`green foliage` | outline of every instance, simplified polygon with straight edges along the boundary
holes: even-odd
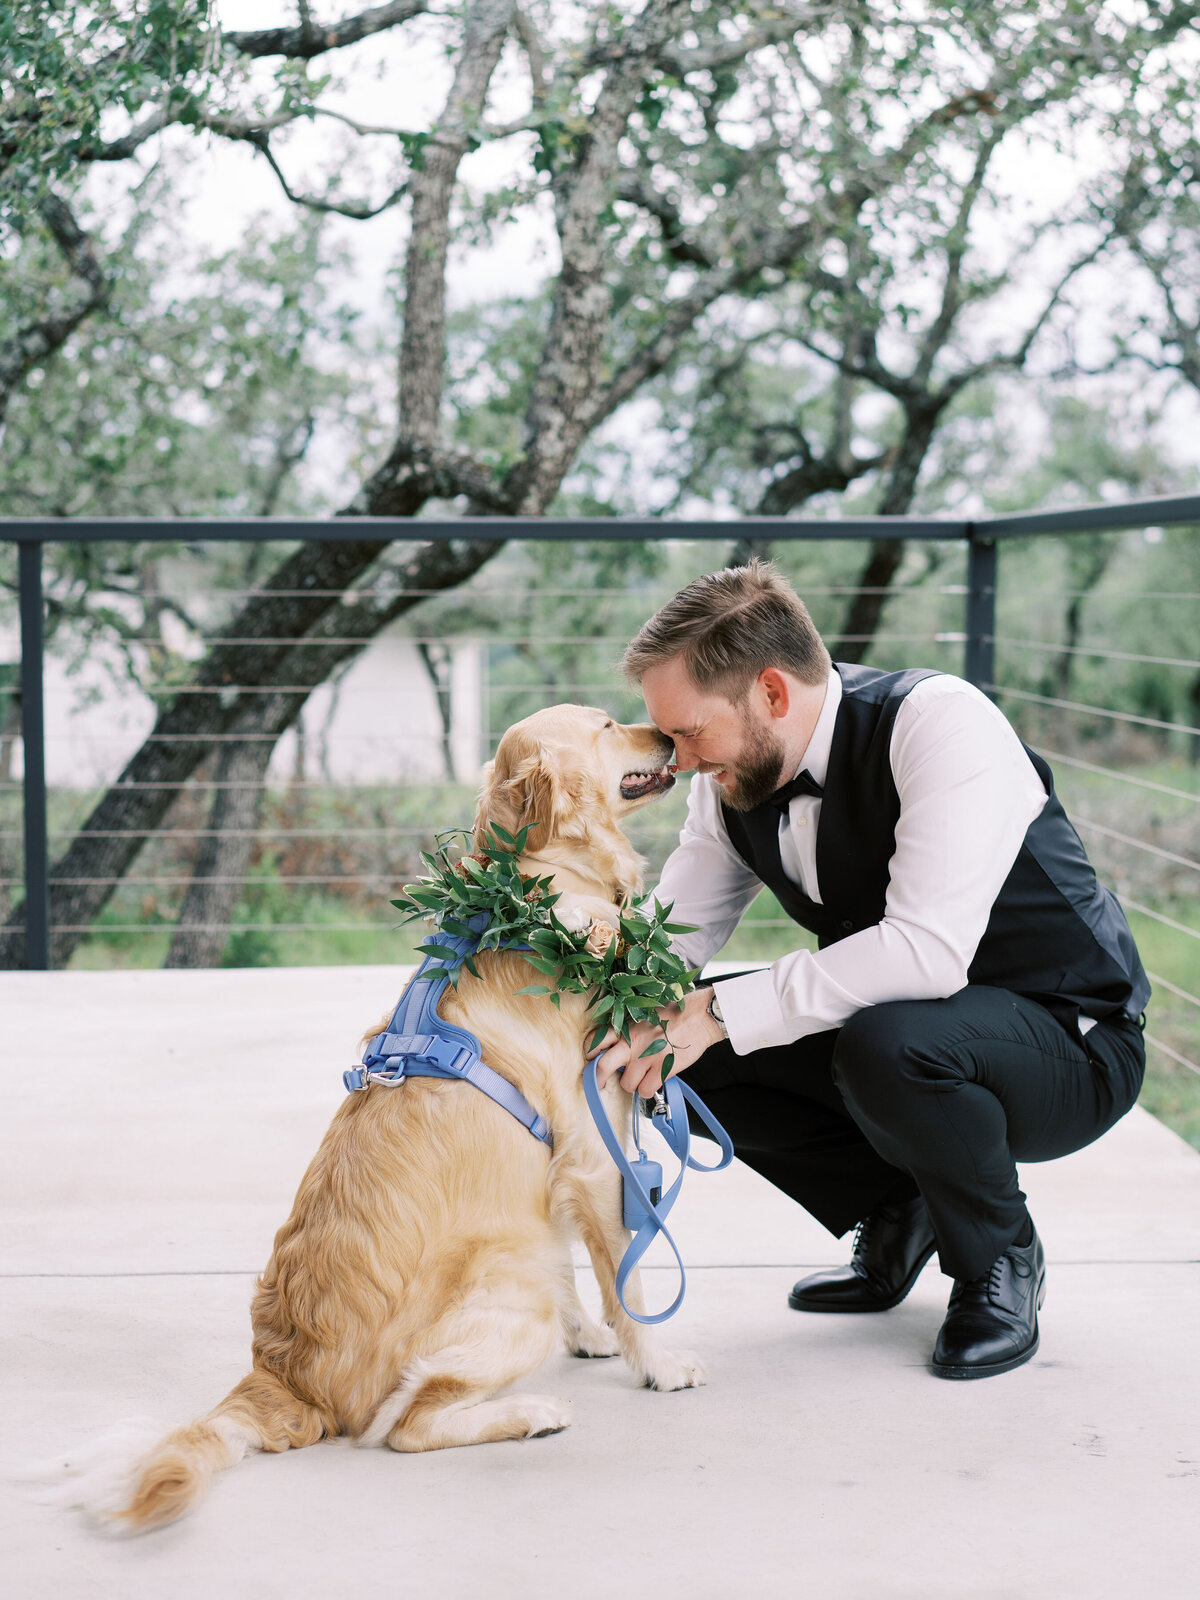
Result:
[[[616,929],[596,918],[580,932],[565,925],[553,910],[562,897],[553,891],[553,876],[527,877],[520,872],[519,861],[531,828],[527,826],[516,835],[491,822],[487,849],[450,858],[450,837],[471,837],[457,830],[440,837],[436,851],[421,854],[429,872],[391,903],[403,912],[402,924],[418,919],[429,920],[434,934],[424,942],[424,952],[442,963],[433,973],[445,972],[456,988],[462,968],[478,979],[474,957],[492,950],[518,948],[529,965],[552,981],[548,984],[526,986],[515,993],[547,997],[558,1007],[562,992],[591,995],[589,1011],[596,1027],[588,1048],[595,1049],[610,1028],[628,1041],[633,1023],[660,1022],[662,1009],[681,1001],[697,976],[670,949],[670,936],[695,930],[669,921],[671,909],[655,903],[623,909]],[[675,1060],[664,1041],[656,1041],[642,1053],[647,1056],[667,1050],[661,1069],[664,1083]],[[439,934],[472,941],[470,954],[438,941]]]
[[[234,250],[190,257],[160,220],[159,209],[179,173],[173,168],[156,175],[146,192],[147,213],[136,220],[110,258],[115,287],[109,300],[12,398],[0,452],[0,485],[9,510],[24,516],[222,516],[306,513],[319,503],[301,474],[316,429],[338,428],[353,460],[366,445],[366,434],[374,425],[372,395],[358,377],[372,355],[359,336],[358,317],[339,292],[348,264],[315,217],[285,228],[254,220]],[[46,547],[47,629],[50,645],[75,661],[106,640],[135,681],[171,681],[188,669],[163,618],[170,614],[195,638],[232,604],[208,594],[251,585],[279,559],[280,545],[194,547],[180,543],[55,544]],[[48,239],[31,227],[0,281],[0,320],[19,320],[55,261]],[[0,545],[0,618],[13,613],[17,560],[12,544]],[[151,640],[150,657],[132,643]]]
[[[201,98],[212,83],[216,35],[211,26],[209,0],[92,0],[85,6],[73,0],[0,0],[0,153],[0,217],[19,224],[51,186],[75,176],[80,161],[102,139],[102,121],[116,108],[134,117],[149,104],[171,96],[179,121],[195,121]]]

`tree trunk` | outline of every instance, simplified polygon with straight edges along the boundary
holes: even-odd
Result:
[[[168,968],[198,968],[219,966],[235,908],[240,901],[262,811],[265,775],[274,749],[273,740],[237,740],[222,746],[216,774],[217,787],[208,820],[209,832],[203,840],[164,965]]]
[[[184,784],[222,735],[272,747],[314,688],[325,680],[338,662],[354,654],[385,625],[420,602],[422,591],[448,589],[466,580],[502,547],[503,540],[420,544],[402,573],[402,591],[384,611],[340,604],[337,596],[375,560],[385,546],[377,542],[315,543],[305,546],[279,566],[269,585],[246,604],[228,631],[233,635],[278,641],[249,650],[217,645],[199,666],[190,687],[215,691],[182,695],[159,714],[155,728],[95,808],[51,873],[51,964],[64,967],[89,926],[111,898],[117,882],[127,871],[150,835],[160,827]],[[19,907],[0,931],[0,971],[22,967],[25,961],[24,908]],[[240,691],[294,685],[294,693],[270,696]],[[317,649],[304,642],[324,637],[349,641]]]
[[[858,664],[865,659],[874,641],[893,578],[904,560],[905,541],[897,539],[874,540],[858,581],[859,592],[849,605],[839,637],[829,644],[834,658]],[[951,396],[943,390],[943,395],[925,395],[907,404],[905,430],[878,514],[892,516],[904,516],[911,506],[920,469],[931,446],[938,418]]]
[[[1059,698],[1070,698],[1076,649],[1081,634],[1083,610],[1087,599],[1103,577],[1117,548],[1116,542],[1110,534],[1075,536],[1069,547],[1068,573],[1072,592],[1064,613],[1064,646],[1054,664],[1054,691]]]
[[[417,644],[418,652],[433,689],[441,727],[441,751],[445,778],[452,783],[456,781],[452,743],[452,682],[453,656],[451,648],[443,644],[432,645],[424,639]]]

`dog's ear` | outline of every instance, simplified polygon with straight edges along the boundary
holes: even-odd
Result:
[[[488,822],[497,821],[504,827],[508,827],[507,815],[499,815],[501,800],[497,792],[500,786],[496,778],[496,760],[489,760],[482,769],[481,785],[472,829],[475,850],[482,850],[486,842]]]
[[[498,824],[514,835],[524,828],[530,828],[526,846],[534,851],[560,831],[564,819],[576,804],[563,778],[554,749],[544,745],[522,748],[505,737],[494,761],[486,766],[474,824],[474,836],[477,849],[486,846],[489,825]]]

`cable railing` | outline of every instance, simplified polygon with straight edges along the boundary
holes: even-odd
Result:
[[[1129,591],[1040,586],[1032,595],[999,583],[1000,550],[1009,542],[1097,531],[1200,526],[1200,495],[968,521],[948,518],[772,519],[679,524],[646,519],[516,522],[371,519],[312,522],[5,522],[0,537],[19,547],[20,684],[5,676],[0,618],[0,924],[20,936],[21,965],[47,968],[56,942],[70,941],[76,959],[160,961],[193,883],[234,892],[233,916],[190,918],[188,931],[268,941],[311,936],[304,959],[323,959],[318,941],[337,936],[336,959],[403,959],[387,903],[442,827],[469,823],[481,765],[509,723],[557,699],[590,699],[627,718],[644,716],[614,670],[629,633],[687,578],[720,563],[735,540],[769,541],[776,553],[888,538],[932,548],[923,570],[904,568],[894,586],[868,588],[824,573],[798,583],[826,636],[884,666],[927,665],[960,672],[1000,703],[1028,745],[1046,758],[1102,876],[1117,888],[1148,954],[1155,991],[1148,1042],[1177,1067],[1200,1073],[1200,930],[1194,874],[1200,871],[1200,660],[1195,659],[1197,591],[1151,584],[1135,593],[1151,620],[1131,635],[1110,623]],[[670,541],[666,574],[623,583],[541,584],[493,567],[458,589],[406,591],[421,608],[387,635],[249,633],[230,624],[248,599],[389,604],[397,590],[373,574],[348,591],[194,582],[196,549],[201,542],[377,539],[382,543],[497,537],[517,548],[522,541]],[[120,649],[131,668],[121,727],[110,727],[110,689],[85,682],[96,703],[76,709],[81,680],[120,673],[89,659],[73,681],[59,664],[64,623],[45,651],[44,547],[71,541],[175,544],[186,538],[192,576],[168,630],[144,626],[126,592]],[[271,703],[274,696],[299,702],[287,732],[156,730],[158,713],[177,706]],[[89,820],[135,751],[191,747],[186,777],[140,773],[120,781],[120,794],[172,802],[153,824],[108,826]],[[764,895],[744,920],[737,954],[767,958],[796,940],[796,926]],[[348,653],[329,678],[262,681],[235,666],[271,649],[298,663],[323,649]],[[653,876],[677,834],[684,799],[680,791],[629,825]],[[69,867],[66,858],[81,842],[122,847],[132,857],[119,867]],[[839,630],[851,601],[874,597],[887,607],[875,631]],[[255,777],[222,775],[222,756],[257,746],[272,758]],[[1176,690],[1147,695],[1140,673],[1195,677],[1195,714]],[[235,664],[222,682],[187,681],[196,663],[218,648]],[[227,843],[249,851],[235,871],[199,857]],[[80,890],[105,896],[101,915],[70,915]],[[373,679],[361,669],[386,640],[397,651]],[[1092,618],[1093,630],[1064,631],[1068,604]],[[217,803],[244,809],[218,826],[208,812]],[[420,650],[440,655],[440,679],[418,660]]]

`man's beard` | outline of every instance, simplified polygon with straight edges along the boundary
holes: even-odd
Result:
[[[722,802],[732,809],[741,812],[749,811],[765,802],[782,783],[785,752],[782,741],[767,729],[752,725],[747,732],[746,741],[737,763],[729,768],[734,776],[734,783],[721,786]]]

